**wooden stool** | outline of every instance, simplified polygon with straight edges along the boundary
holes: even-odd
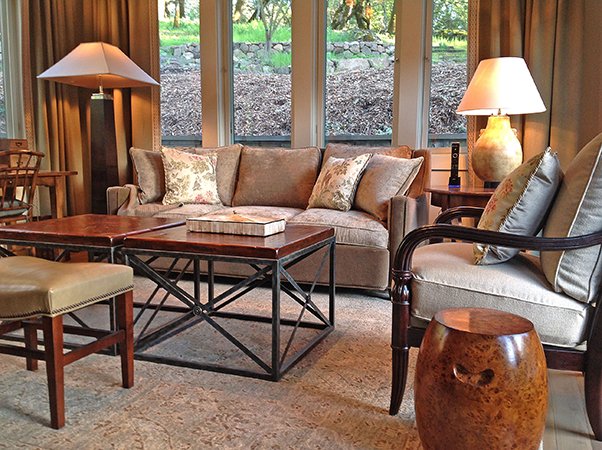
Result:
[[[544,430],[547,407],[547,381],[546,362],[542,346],[531,322],[516,315],[489,309],[461,308],[444,310],[437,313],[429,325],[420,347],[415,374],[415,406],[417,426],[423,446],[427,449],[453,448],[472,449],[538,449]]]
[[[0,257],[0,321],[0,335],[25,327],[25,348],[12,345],[0,345],[0,353],[26,357],[28,370],[36,370],[39,358],[46,361],[52,427],[58,429],[65,425],[64,391],[64,366],[107,347],[118,344],[121,356],[122,382],[124,389],[134,385],[133,358],[133,270],[128,266],[100,263],[60,263],[27,256]],[[67,326],[63,326],[63,315],[116,296],[117,330],[113,331]],[[63,354],[63,333],[95,337],[95,341]],[[37,350],[37,328],[43,329],[44,351]],[[41,316],[41,321],[24,320]]]

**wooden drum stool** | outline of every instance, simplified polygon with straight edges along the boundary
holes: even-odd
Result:
[[[546,362],[542,346],[531,322],[516,315],[489,309],[461,308],[444,310],[437,313],[429,325],[420,347],[415,374],[415,400],[416,420],[421,441],[426,449],[504,449],[509,448],[538,449],[544,430],[547,407],[547,381]]]
[[[118,343],[121,356],[122,382],[124,389],[134,385],[133,358],[133,270],[128,266],[100,263],[60,263],[27,256],[0,257],[0,335],[25,327],[25,348],[6,344],[0,345],[0,353],[26,357],[28,370],[37,370],[38,359],[45,360],[48,382],[51,419],[51,427],[58,429],[65,424],[64,391],[64,366],[102,349]],[[69,326],[63,326],[63,315],[116,296],[116,308],[117,330],[109,331]],[[67,353],[63,353],[63,333],[82,335],[97,338],[92,342],[77,348]],[[37,349],[37,328],[43,328],[44,352]],[[41,315],[41,322],[27,320]]]

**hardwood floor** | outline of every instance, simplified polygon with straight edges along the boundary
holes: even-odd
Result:
[[[543,444],[543,449],[573,450],[590,449],[602,450],[602,442],[595,441],[587,417],[584,398],[583,376],[579,373],[554,370],[549,370],[549,402]]]

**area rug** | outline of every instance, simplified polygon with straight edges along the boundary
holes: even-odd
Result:
[[[43,362],[38,372],[26,372],[23,359],[0,355],[0,448],[91,449],[121,448],[170,449],[190,448],[301,449],[416,449],[421,448],[414,421],[412,380],[416,351],[411,352],[409,384],[400,414],[391,418],[387,413],[390,391],[390,305],[388,301],[350,291],[338,290],[336,301],[336,329],[278,382],[268,381],[141,361],[135,361],[136,385],[128,390],[120,388],[119,358],[95,354],[68,366],[65,375],[66,407],[66,426],[58,431],[50,429],[45,371]],[[152,349],[156,352],[190,358],[226,359],[238,364],[236,350],[229,347],[203,325],[194,327]],[[241,339],[255,339],[258,349],[269,340],[261,326],[231,323],[227,325],[232,332],[240,332]],[[270,302],[270,290],[258,289],[247,295],[238,307],[267,312]],[[137,277],[135,294],[139,301],[153,289],[148,281]],[[294,314],[299,305],[283,297],[283,312]],[[90,320],[99,319],[105,312],[98,308],[86,311]],[[313,293],[316,303],[327,304],[327,291]]]

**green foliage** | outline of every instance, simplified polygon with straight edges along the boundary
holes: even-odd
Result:
[[[265,31],[261,22],[259,21],[253,21],[248,23],[241,23],[233,24],[233,42],[258,43],[265,42]],[[291,30],[290,26],[282,26],[277,29],[272,37],[272,42],[291,42]]]
[[[272,52],[270,55],[270,65],[273,67],[287,67],[291,66],[291,52]]]
[[[433,0],[433,37],[451,40],[466,40],[468,32],[468,0]]]
[[[467,40],[449,40],[438,38],[434,38],[432,42],[432,61],[435,63],[442,61],[446,61],[465,62],[467,58]]]
[[[163,20],[159,21],[159,25],[160,47],[180,45],[199,42],[199,24],[198,20],[194,21],[193,20],[181,19],[179,27],[175,28],[170,20]]]

